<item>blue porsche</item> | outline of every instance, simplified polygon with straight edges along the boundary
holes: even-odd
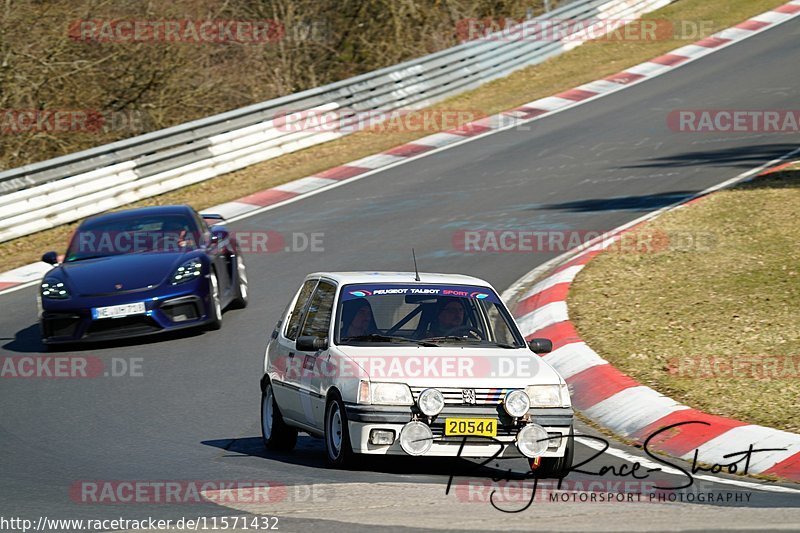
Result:
[[[187,205],[138,208],[95,216],[83,221],[72,236],[65,255],[60,259],[55,251],[44,254],[42,260],[55,266],[42,279],[37,297],[43,342],[47,345],[126,338],[200,326],[218,330],[221,326],[223,309],[227,307],[245,307],[248,300],[248,284],[244,261],[235,237],[225,227],[220,215],[201,215]]]

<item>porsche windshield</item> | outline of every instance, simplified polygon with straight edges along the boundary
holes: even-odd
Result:
[[[338,311],[337,343],[345,345],[360,345],[368,343],[412,343],[430,346],[457,344],[465,346],[498,346],[506,348],[525,348],[525,342],[498,296],[490,289],[478,286],[446,285],[359,284],[343,286],[341,293]]]
[[[66,263],[93,258],[135,253],[158,252],[181,252],[197,246],[198,234],[196,226],[190,217],[178,214],[169,215],[122,217],[87,222],[81,226],[71,240],[66,256]]]

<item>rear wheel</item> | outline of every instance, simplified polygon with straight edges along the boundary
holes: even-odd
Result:
[[[222,324],[222,307],[218,280],[215,272],[212,270],[209,275],[209,320],[207,324],[208,329],[213,330],[217,330],[221,328]]]
[[[289,451],[295,447],[297,438],[297,430],[289,426],[285,423],[275,400],[271,383],[267,383],[262,393],[261,410],[262,439],[266,447],[274,450]]]
[[[327,460],[330,465],[337,468],[345,468],[353,465],[355,461],[355,457],[352,450],[344,404],[338,394],[334,394],[329,399],[326,406],[325,415],[325,429],[324,436]]]

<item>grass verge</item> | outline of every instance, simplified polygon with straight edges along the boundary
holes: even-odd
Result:
[[[674,28],[680,28],[682,21],[696,22],[704,31],[704,35],[688,35],[683,38],[643,41],[598,41],[588,43],[542,64],[519,71],[509,76],[440,103],[434,109],[473,111],[490,115],[618,72],[783,4],[786,0],[680,0],[642,18],[674,21]],[[422,131],[379,133],[363,132],[268,161],[191,186],[137,202],[126,207],[175,204],[189,204],[199,210],[306,176],[435,133],[432,129]],[[65,250],[68,236],[78,223],[72,223],[0,244],[0,272],[37,261],[45,250]]]
[[[625,373],[671,397],[693,407],[719,415],[794,432],[800,432],[800,313],[800,248],[798,244],[797,210],[800,205],[800,164],[713,195],[696,204],[664,214],[637,231],[646,233],[638,240],[634,237],[630,242],[659,242],[663,245],[650,248],[651,253],[615,253],[614,249],[598,256],[582,270],[569,293],[570,315],[583,339],[604,358]],[[622,252],[633,247],[615,249]]]

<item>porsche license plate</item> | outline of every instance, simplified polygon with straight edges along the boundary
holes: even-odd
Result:
[[[117,318],[133,315],[144,314],[146,311],[144,302],[138,302],[127,304],[95,308],[92,309],[92,315],[94,319]]]
[[[445,436],[485,436],[494,437],[497,433],[497,420],[484,418],[447,418],[445,421]]]

